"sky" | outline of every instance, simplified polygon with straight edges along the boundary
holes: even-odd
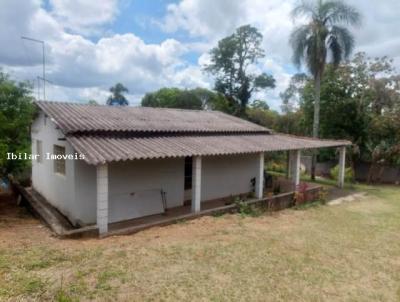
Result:
[[[203,66],[209,62],[208,52],[222,38],[233,33],[238,26],[251,23],[263,34],[263,47],[267,55],[252,69],[272,74],[276,80],[276,88],[258,92],[252,97],[265,100],[273,109],[279,110],[281,102],[279,95],[287,86],[292,75],[298,71],[291,61],[291,51],[288,41],[290,33],[298,23],[291,19],[290,12],[298,1],[294,0],[180,0],[173,1],[160,0],[100,0],[0,0],[0,68],[17,81],[27,80],[35,83],[34,95],[37,95],[38,76],[42,76],[42,44],[22,40],[21,35],[45,41],[46,65],[46,77],[50,82],[46,84],[46,99],[56,101],[86,102],[91,98],[103,104],[109,95],[108,89],[117,82],[123,83],[129,90],[128,99],[131,105],[139,105],[143,94],[165,87],[193,88],[198,87],[213,88],[213,77],[203,72]],[[357,45],[355,52],[364,51],[371,57],[386,55],[394,59],[395,65],[400,71],[400,0],[346,0],[348,4],[355,6],[363,16],[362,26],[352,29]],[[43,94],[42,83],[39,92]]]

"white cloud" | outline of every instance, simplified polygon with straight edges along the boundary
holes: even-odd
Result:
[[[0,63],[4,63],[8,65],[32,65],[41,62],[42,58],[42,50],[41,45],[27,41],[22,40],[20,36],[27,36],[39,39],[46,37],[46,39],[51,39],[60,34],[61,28],[40,6],[40,0],[25,1],[23,0],[3,0],[0,4],[0,39],[1,43],[0,52]]]
[[[289,35],[294,25],[289,14],[296,0],[281,1],[277,0],[245,0],[241,1],[221,0],[184,0],[167,6],[165,18],[156,21],[166,33],[176,33],[176,37],[191,37],[190,42],[182,42],[176,39],[168,39],[156,44],[149,44],[133,33],[121,34],[113,34],[109,26],[115,19],[122,4],[116,0],[94,1],[75,0],[71,1],[50,0],[50,11],[44,10],[42,0],[2,0],[0,4],[0,65],[18,79],[34,79],[41,74],[41,65],[42,54],[40,45],[20,40],[22,35],[45,40],[46,44],[47,77],[54,82],[54,86],[49,85],[48,94],[52,99],[69,100],[86,100],[92,98],[104,102],[108,95],[108,87],[120,81],[130,89],[129,99],[136,104],[144,93],[164,86],[189,87],[201,86],[212,87],[212,80],[208,75],[203,73],[201,67],[209,61],[208,49],[216,45],[218,40],[231,33],[240,25],[251,24],[257,27],[264,36],[263,47],[266,51],[266,58],[260,61],[257,70],[272,73],[276,79],[277,89],[257,93],[254,98],[265,98],[273,108],[278,109],[280,104],[279,93],[286,88],[294,68],[291,64],[291,50],[288,43]],[[358,8],[364,16],[364,22],[362,27],[353,31],[356,38],[357,51],[363,50],[372,56],[388,55],[395,58],[397,66],[400,67],[400,38],[398,31],[400,20],[397,15],[400,10],[400,0],[386,0],[372,4],[368,1],[347,0]],[[185,60],[185,55],[190,52],[199,54],[197,63],[190,63]],[[96,41],[84,36],[98,34]]]
[[[363,14],[363,22],[360,28],[353,30],[356,38],[356,51],[365,51],[370,57],[383,56],[388,55],[395,60],[395,65],[400,72],[400,33],[399,35],[400,21],[399,15],[400,9],[400,1],[396,0],[385,0],[372,3],[368,1],[356,0],[348,0],[350,4],[355,6]]]
[[[198,0],[182,0],[177,4],[169,5],[166,15],[160,27],[167,32],[172,32],[182,30],[188,32],[190,35],[203,38],[211,48],[216,45],[217,40],[233,32],[236,27],[245,24],[251,24],[257,27],[264,36],[263,46],[266,51],[267,58],[260,64],[267,68],[272,62],[277,68],[269,68],[277,80],[277,88],[273,91],[269,91],[263,94],[269,97],[268,101],[273,107],[280,102],[278,93],[286,87],[281,83],[287,83],[290,74],[282,66],[291,66],[290,70],[294,70],[291,64],[291,50],[288,42],[290,33],[295,26],[290,17],[290,11],[298,1],[292,0],[283,1],[279,0],[254,0],[232,1]],[[398,33],[400,22],[398,15],[400,8],[400,0],[387,0],[371,3],[370,1],[358,0],[348,0],[349,4],[354,5],[364,15],[362,28],[352,30],[356,39],[356,51],[366,51],[369,56],[380,56],[389,55],[395,59],[396,66],[400,69],[400,37]]]
[[[64,27],[79,33],[88,34],[92,34],[97,32],[100,26],[112,22],[118,13],[118,0],[112,0],[91,1],[85,0],[50,0],[50,4],[52,7],[52,14]]]
[[[263,43],[263,47],[266,51],[266,58],[260,61],[259,71],[265,71],[272,72],[277,81],[277,88],[273,90],[269,90],[256,93],[253,98],[265,98],[271,106],[278,110],[280,101],[279,96],[279,92],[285,88],[289,75],[282,67],[275,64],[274,68],[268,68],[271,62],[290,62],[291,52],[288,45],[289,34],[293,26],[292,20],[289,17],[293,1],[269,0],[271,1],[257,0],[231,1],[193,0],[183,0],[177,4],[168,5],[167,14],[161,24],[161,28],[167,32],[171,32],[181,30],[187,31],[191,36],[203,38],[205,47],[203,48],[205,52],[216,45],[217,41],[227,35],[232,33],[238,27],[245,24],[250,24],[257,27],[264,36]],[[209,56],[204,52],[199,59],[199,63],[203,65],[209,63]]]
[[[10,0],[0,4],[0,13],[6,17],[0,19],[0,39],[2,46],[4,41],[8,42],[6,48],[0,48],[0,61],[5,69],[18,79],[25,79],[36,80],[37,75],[41,75],[42,54],[40,45],[23,43],[19,37],[23,35],[46,40],[46,61],[47,79],[53,82],[53,85],[47,84],[47,94],[48,98],[60,100],[85,100],[93,98],[103,103],[109,94],[108,88],[117,82],[122,82],[131,91],[127,98],[137,104],[143,94],[164,86],[191,87],[206,85],[199,67],[187,65],[182,58],[185,53],[202,46],[196,43],[186,45],[174,39],[167,39],[158,44],[147,44],[140,38],[132,33],[122,34],[115,34],[107,37],[103,37],[94,42],[80,35],[66,32],[60,22],[57,16],[44,10],[38,1],[33,0],[24,7],[24,19],[13,20],[13,12],[18,10],[18,6],[22,6],[22,0],[18,3]],[[15,32],[14,37],[10,40],[9,35],[10,29]],[[84,23],[84,28],[90,23]]]
[[[221,0],[217,1],[213,0],[204,0],[200,1],[196,0],[185,0],[175,4],[169,4],[167,7],[167,14],[164,21],[161,24],[162,28],[168,32],[172,32],[181,29],[188,31],[193,36],[209,36],[225,34],[232,31],[240,20],[241,12],[245,3],[241,1]]]

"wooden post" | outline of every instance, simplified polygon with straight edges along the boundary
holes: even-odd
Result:
[[[339,165],[338,182],[338,186],[339,188],[343,188],[344,187],[345,171],[346,153],[346,147],[344,146],[339,148]]]
[[[193,160],[192,169],[192,198],[191,209],[193,213],[195,213],[200,212],[201,208],[201,173],[202,159],[200,156],[196,156],[191,160]]]
[[[97,166],[97,226],[99,231],[99,235],[102,236],[108,232],[108,174],[108,168],[107,164]]]

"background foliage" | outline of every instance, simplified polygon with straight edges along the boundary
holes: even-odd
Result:
[[[25,82],[19,83],[14,82],[4,73],[0,71],[0,177],[12,172],[16,173],[20,172],[29,167],[30,161],[12,160],[7,160],[7,153],[31,153],[30,132],[30,128],[35,110],[32,101],[30,84]]]

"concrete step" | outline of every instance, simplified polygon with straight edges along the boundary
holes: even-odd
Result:
[[[45,200],[45,198],[31,188],[26,188],[17,183],[13,183],[13,185],[17,190],[19,194],[23,197],[23,202],[31,209],[35,216],[36,216],[46,224],[56,235],[61,236],[70,231],[75,229],[73,225],[69,221],[69,220],[56,209]]]

